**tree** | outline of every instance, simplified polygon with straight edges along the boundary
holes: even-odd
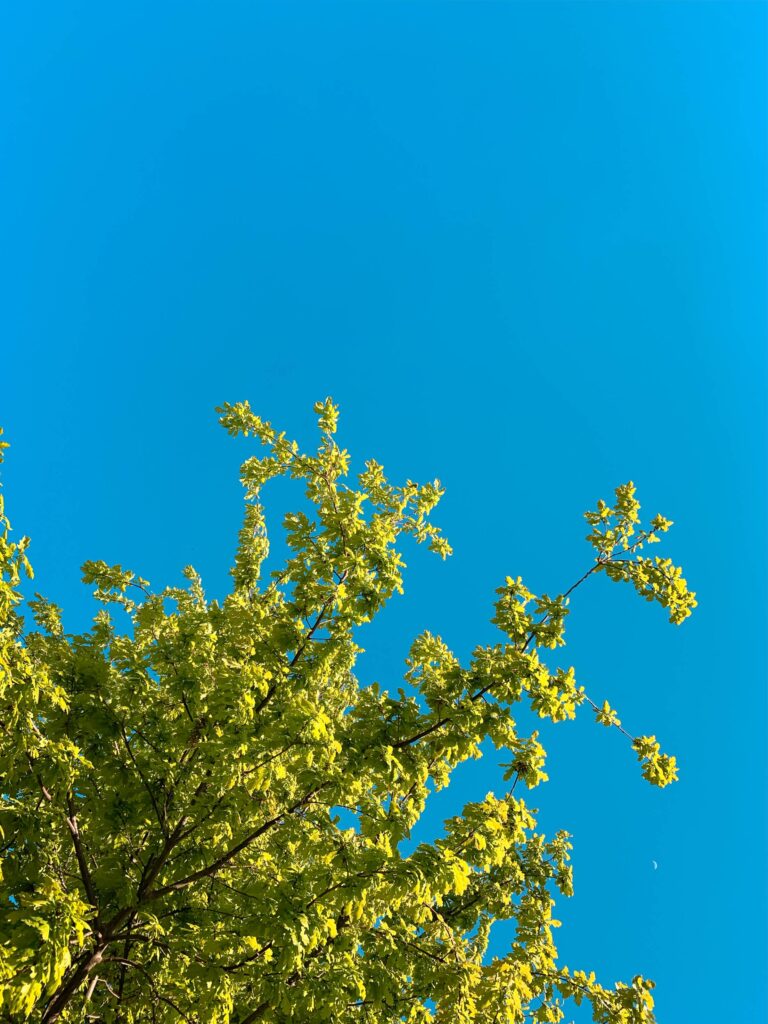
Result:
[[[347,454],[334,440],[338,412],[329,400],[317,404],[321,437],[317,454],[307,454],[241,403],[217,409],[229,434],[254,435],[266,451],[241,467],[247,502],[228,595],[223,602],[207,600],[198,574],[186,568],[187,586],[154,592],[146,581],[119,566],[87,562],[82,574],[102,606],[86,634],[66,635],[57,606],[37,595],[28,602],[35,628],[26,632],[18,607],[27,540],[13,543],[0,506],[0,744],[2,851],[0,1018],[4,1021],[252,1024],[257,1021],[483,1024],[562,1020],[566,1001],[591,1003],[594,1020],[608,1024],[653,1022],[651,982],[639,977],[609,990],[588,973],[560,966],[552,936],[554,891],[572,893],[568,833],[543,837],[516,784],[532,788],[544,779],[545,753],[536,735],[519,736],[509,709],[525,699],[539,716],[560,722],[587,706],[603,725],[622,728],[613,708],[594,704],[569,670],[547,668],[543,652],[563,645],[569,595],[597,572],[630,584],[681,623],[696,603],[677,567],[639,553],[672,525],[659,515],[643,530],[632,483],[617,488],[615,502],[587,514],[593,559],[581,578],[557,597],[534,596],[519,579],[506,578],[494,607],[500,642],[478,648],[463,666],[439,638],[424,632],[411,646],[403,690],[361,687],[354,676],[358,634],[402,585],[401,538],[412,537],[445,558],[451,549],[429,518],[442,493],[439,483],[392,485],[374,460],[354,479]],[[445,836],[403,855],[399,848],[423,812],[430,789],[446,786],[456,765],[480,754],[484,739],[507,751],[509,792],[477,799],[446,823]],[[307,501],[284,521],[289,555],[282,568],[261,579],[268,546],[260,493],[278,475],[302,481]],[[629,738],[650,784],[664,786],[676,777],[675,761],[650,737]],[[516,935],[506,956],[489,959],[486,952],[493,921],[514,920]],[[353,813],[356,827],[342,827],[339,809]]]

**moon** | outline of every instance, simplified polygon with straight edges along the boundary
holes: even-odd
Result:
[[[652,861],[653,869],[656,870],[658,869],[658,863],[654,860]]]

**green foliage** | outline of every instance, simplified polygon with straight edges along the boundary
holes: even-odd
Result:
[[[593,529],[587,538],[597,552],[600,566],[612,580],[630,582],[638,593],[649,601],[656,601],[669,610],[670,621],[675,624],[681,624],[696,606],[695,594],[689,591],[679,569],[667,559],[643,557],[636,553],[646,544],[659,542],[659,533],[667,532],[673,523],[660,515],[654,517],[648,530],[638,530],[640,506],[634,496],[636,487],[630,482],[615,490],[615,504],[611,507],[601,500],[596,511],[587,513],[585,517]]]
[[[403,690],[359,686],[354,674],[362,629],[403,586],[400,540],[407,535],[445,557],[451,549],[429,518],[442,493],[439,483],[394,486],[373,460],[353,479],[348,453],[336,445],[337,410],[330,401],[318,403],[320,446],[308,454],[241,403],[218,410],[229,433],[256,437],[264,450],[241,467],[247,507],[232,570],[233,588],[223,602],[208,601],[194,569],[185,569],[187,586],[156,591],[136,574],[95,560],[83,566],[83,577],[103,606],[84,635],[65,634],[58,608],[38,595],[29,604],[35,628],[27,630],[18,609],[27,540],[14,543],[0,504],[0,745],[3,915],[0,921],[0,1021],[247,1024],[257,1021],[489,1024],[563,1020],[567,1002],[591,1004],[594,1020],[606,1024],[652,1024],[651,983],[640,978],[611,988],[559,964],[553,938],[555,893],[572,894],[568,834],[545,838],[516,786],[531,788],[547,779],[539,734],[520,735],[509,711],[520,700],[552,722],[572,718],[586,702],[603,724],[626,732],[609,704],[595,705],[570,668],[550,670],[539,654],[563,646],[569,595],[594,572],[629,583],[681,622],[696,603],[674,565],[637,554],[670,526],[661,516],[641,531],[632,484],[617,489],[615,505],[587,514],[597,558],[580,580],[559,596],[533,595],[519,579],[506,578],[494,607],[499,643],[478,647],[463,665],[439,637],[424,632],[410,646]],[[403,854],[402,844],[421,815],[431,789],[447,786],[455,766],[479,755],[486,738],[506,753],[507,792],[470,803],[446,824],[444,837]],[[282,567],[261,579],[268,545],[260,490],[278,475],[303,484],[305,508],[284,518],[289,555]],[[674,759],[662,754],[653,736],[631,739],[647,781],[663,787],[677,776]],[[490,958],[486,950],[494,921],[514,921],[515,935],[505,956]],[[129,616],[128,634],[116,627]]]

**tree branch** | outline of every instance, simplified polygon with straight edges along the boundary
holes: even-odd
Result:
[[[286,815],[293,813],[302,807],[328,783],[323,783],[312,790],[291,806],[263,824],[244,838],[236,845],[209,865],[177,881],[162,887],[152,892],[146,892],[144,900],[153,900],[169,893],[177,891],[201,879],[211,877],[240,853],[277,824],[281,822]]]
[[[398,741],[392,744],[393,749],[402,749],[433,733],[449,722],[453,720],[453,716],[445,716],[412,736]],[[567,597],[588,578],[606,564],[605,560],[601,558],[561,595],[563,598]],[[494,680],[468,697],[464,703],[478,701],[494,686]],[[536,632],[532,631],[528,636],[521,652],[526,650],[534,638]],[[536,625],[541,626],[546,622],[549,616],[547,612]],[[456,710],[461,710],[461,704]]]
[[[97,894],[90,873],[82,844],[80,833],[78,828],[73,795],[69,792],[67,798],[68,815],[66,821],[72,840],[76,855],[81,878],[89,901],[96,912],[96,922],[100,932],[101,929],[101,914]]]
[[[102,960],[107,943],[101,942],[93,952],[83,954],[77,963],[69,978],[60,985],[51,998],[46,1007],[41,1018],[41,1024],[51,1024],[58,1019],[63,1011],[88,975]]]
[[[161,813],[151,788],[138,763],[129,742],[123,723],[121,721],[120,726],[120,730],[124,745],[144,787],[148,795],[155,812],[162,834],[167,835],[165,820]]]

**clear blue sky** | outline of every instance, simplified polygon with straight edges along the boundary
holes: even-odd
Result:
[[[143,3],[28,3],[3,6],[0,18],[0,172],[2,392],[0,418],[13,445],[3,476],[9,512],[18,530],[32,534],[38,587],[65,607],[69,628],[81,628],[90,607],[77,568],[86,557],[122,562],[163,586],[190,560],[203,572],[212,594],[222,593],[241,511],[237,467],[245,451],[215,425],[214,405],[247,397],[255,409],[304,440],[312,438],[312,401],[331,393],[343,408],[341,441],[361,457],[379,457],[394,477],[441,478],[449,490],[438,516],[457,552],[447,564],[413,552],[407,591],[372,633],[360,675],[395,686],[410,638],[425,627],[440,633],[462,655],[489,638],[492,592],[506,574],[522,574],[533,590],[562,591],[590,559],[580,513],[631,477],[646,508],[676,520],[666,551],[683,565],[701,604],[693,619],[673,630],[659,609],[602,580],[575,596],[567,659],[596,699],[608,698],[634,733],[654,733],[681,762],[680,784],[661,792],[644,786],[623,737],[588,720],[547,730],[552,781],[534,794],[544,827],[573,832],[577,895],[559,906],[563,958],[610,981],[640,972],[656,978],[659,1018],[666,1024],[749,1022],[765,1019],[766,873],[766,5],[747,3]],[[501,782],[491,762],[463,771],[430,813],[428,827]]]

